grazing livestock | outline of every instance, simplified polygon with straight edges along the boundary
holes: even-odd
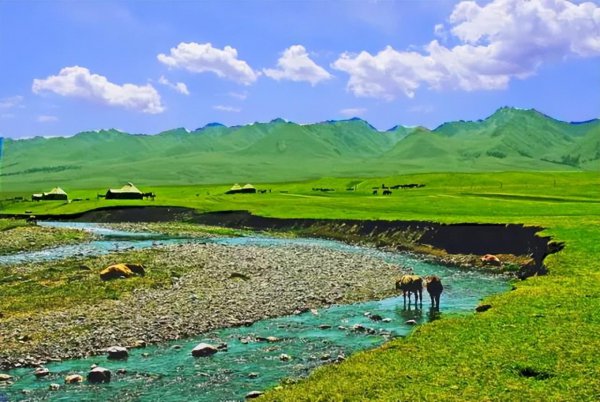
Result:
[[[440,296],[443,291],[443,286],[440,278],[434,275],[430,275],[425,278],[425,286],[430,297],[431,301],[431,307],[439,310],[439,306]]]
[[[378,193],[378,190],[373,190],[372,194],[375,195],[379,194]]]
[[[403,275],[400,279],[396,281],[396,289],[403,291],[404,303],[406,306],[406,297],[408,293],[408,300],[410,306],[411,298],[410,300],[411,292],[415,297],[415,305],[421,300],[422,305],[422,296],[423,282],[422,278],[416,275]]]
[[[389,195],[393,194],[392,193],[392,191],[391,191],[387,189],[382,192],[382,193],[384,196]]]

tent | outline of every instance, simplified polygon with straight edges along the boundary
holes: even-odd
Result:
[[[56,187],[51,190],[52,191],[41,193],[33,194],[32,197],[32,201],[49,200],[68,200],[68,196],[66,192],[62,189],[60,187]]]
[[[250,184],[247,184],[242,187],[239,184],[235,183],[225,194],[229,194],[248,193],[256,193],[257,191],[255,187]]]
[[[242,193],[255,193],[257,192],[256,188],[252,185],[251,184],[247,184],[243,186],[241,190]]]
[[[130,182],[119,189],[109,189],[104,197],[107,199],[143,199],[143,193],[134,185]]]

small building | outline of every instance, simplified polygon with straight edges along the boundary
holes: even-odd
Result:
[[[42,193],[32,194],[32,201],[53,200],[58,200],[67,201],[68,197],[67,193],[59,187],[54,187],[51,191]]]
[[[135,186],[130,182],[119,189],[110,189],[106,192],[105,199],[143,199],[143,193]]]
[[[243,187],[236,183],[224,194],[228,194],[249,193],[256,193],[257,191],[255,187],[250,184],[247,184],[243,186]]]

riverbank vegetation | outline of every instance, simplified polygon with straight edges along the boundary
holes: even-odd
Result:
[[[23,219],[0,219],[0,255],[8,254],[17,252],[39,250],[60,245],[74,244],[89,240],[93,237],[89,233],[78,230],[46,227],[41,227],[28,223]]]
[[[247,210],[261,216],[315,218],[421,220],[451,223],[520,223],[547,228],[543,233],[565,244],[564,250],[547,258],[548,275],[530,278],[515,285],[515,290],[482,301],[493,306],[488,311],[464,317],[447,317],[419,327],[409,338],[396,340],[376,350],[357,354],[343,363],[319,369],[306,380],[267,395],[267,400],[405,400],[411,399],[464,400],[597,400],[600,396],[600,340],[596,335],[600,329],[600,272],[597,261],[600,250],[600,177],[595,173],[544,173],[423,174],[369,179],[325,179],[293,183],[253,184],[268,191],[262,194],[224,195],[230,184],[219,186],[159,187],[151,188],[157,195],[156,201],[117,201],[95,200],[66,203],[53,202],[39,203],[3,201],[0,212],[7,214],[23,214],[26,209],[38,214],[69,214],[107,206],[142,205],[169,205],[195,208],[202,212],[229,210]],[[381,196],[382,184],[389,186],[411,183],[426,184],[422,188],[398,189],[388,196]],[[84,200],[98,189],[75,190],[69,193]],[[313,190],[325,187],[336,191]]]

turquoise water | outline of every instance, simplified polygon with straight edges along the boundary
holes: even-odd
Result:
[[[471,312],[483,297],[506,290],[508,285],[505,279],[479,273],[452,269],[421,261],[404,254],[383,252],[332,241],[313,239],[278,239],[260,236],[236,238],[186,239],[156,239],[155,235],[147,234],[135,240],[136,234],[129,233],[120,238],[118,233],[109,230],[100,235],[112,237],[110,243],[131,244],[135,247],[149,247],[154,242],[173,242],[200,241],[224,244],[267,246],[290,244],[302,244],[366,254],[392,262],[411,267],[419,274],[437,274],[443,278],[445,287],[441,300],[441,313],[431,313],[428,308],[428,296],[422,309],[404,310],[402,297],[362,303],[335,306],[317,311],[260,321],[251,326],[217,330],[197,337],[139,349],[131,350],[127,361],[110,361],[104,356],[47,364],[52,374],[44,379],[36,379],[31,368],[12,370],[9,374],[15,377],[15,383],[0,392],[0,401],[3,393],[11,400],[94,401],[204,401],[243,400],[245,395],[252,390],[264,390],[275,385],[284,379],[304,376],[317,366],[331,362],[341,355],[347,356],[357,351],[373,348],[392,338],[406,335],[413,327],[404,322],[412,318],[420,323],[439,318],[449,312]],[[110,369],[113,373],[111,384],[95,385],[63,385],[64,376],[73,373],[86,374],[93,363]],[[200,342],[215,344],[226,342],[229,349],[209,357],[193,358],[190,351]],[[104,240],[98,240],[89,252],[106,252]],[[280,338],[278,342],[252,342],[255,338],[269,336]],[[391,322],[374,321],[368,318],[367,313],[380,315]],[[368,332],[351,330],[356,323],[372,330]],[[62,384],[58,391],[48,391],[50,383]],[[81,229],[99,230],[96,225],[82,224]],[[292,357],[289,361],[279,360],[282,353]],[[116,374],[117,369],[126,369],[126,374]],[[30,253],[28,258],[38,258],[40,254]],[[55,249],[55,255],[62,255],[60,249]],[[248,343],[241,342],[246,338],[250,339]]]

